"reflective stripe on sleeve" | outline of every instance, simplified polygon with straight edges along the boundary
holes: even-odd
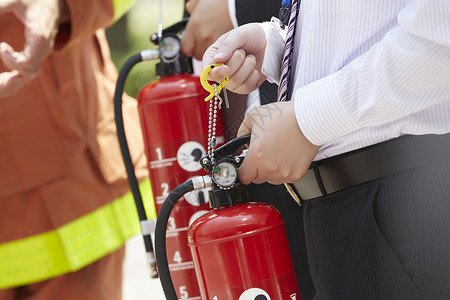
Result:
[[[128,193],[108,204],[103,206],[88,214],[51,231],[25,238],[1,244],[0,249],[0,288],[7,288],[24,285],[54,277],[59,275],[78,270],[121,247],[127,239],[140,231],[139,219],[132,194]],[[156,214],[149,179],[140,182],[140,188],[148,218],[155,218]]]

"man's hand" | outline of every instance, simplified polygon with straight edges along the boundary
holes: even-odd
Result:
[[[238,136],[245,135],[251,133],[251,140],[247,154],[245,159],[239,170],[239,179],[242,183],[247,184],[251,182],[258,184],[266,182],[273,184],[291,183],[300,180],[305,174],[318,151],[320,147],[310,143],[303,135],[297,123],[294,111],[294,101],[284,102],[273,103],[255,108],[248,113],[241,126],[238,132]]]
[[[13,94],[28,83],[38,74],[41,61],[51,53],[56,35],[61,14],[65,8],[63,0],[0,0],[0,16],[12,12],[24,24],[25,30],[25,45],[23,51],[18,52],[12,48],[8,43],[0,42],[0,58],[5,66],[9,71],[0,74],[0,97]]]
[[[222,0],[189,0],[186,4],[186,9],[190,15],[187,25],[181,40],[181,49],[184,54],[189,57],[193,56],[196,59],[201,60],[204,53],[209,46],[218,39],[220,35],[234,28],[229,15],[228,5],[228,1]]]
[[[224,65],[214,68],[209,74],[209,78],[219,83],[225,76],[229,76],[229,81],[227,88],[234,92],[241,94],[247,94],[259,87],[266,77],[260,72],[264,56],[266,41],[266,35],[261,25],[256,23],[244,25],[234,29],[223,35],[213,44],[207,49],[203,57],[202,66],[203,68],[215,63],[224,63]]]

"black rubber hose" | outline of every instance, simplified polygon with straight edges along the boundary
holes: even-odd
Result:
[[[139,187],[139,184],[135,174],[135,171],[130,154],[124,128],[122,108],[122,98],[125,82],[130,71],[136,64],[143,61],[141,53],[138,53],[128,59],[120,70],[118,80],[117,80],[114,98],[115,120],[120,147],[126,170],[130,188],[134,198],[140,222],[148,220],[145,210]],[[150,258],[154,256],[153,246],[150,234],[143,234],[143,238],[146,251]],[[151,277],[158,277],[155,264],[151,262]]]
[[[166,299],[171,300],[177,300],[178,298],[170,273],[166,249],[166,233],[168,221],[171,213],[178,200],[185,194],[194,190],[193,184],[192,180],[188,180],[174,189],[165,200],[159,212],[157,219],[155,231],[155,249],[157,265],[162,286]]]

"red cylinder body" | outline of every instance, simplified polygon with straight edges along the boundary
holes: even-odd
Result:
[[[209,103],[203,100],[209,95],[201,86],[199,77],[187,74],[165,76],[143,87],[138,94],[137,98],[150,175],[150,179],[155,202],[156,212],[158,213],[167,195],[176,187],[193,176],[206,174],[199,164],[200,158],[206,155],[209,117]],[[200,294],[195,274],[191,253],[187,243],[187,233],[189,226],[198,215],[209,210],[207,191],[195,191],[184,197],[177,203],[168,222],[167,237],[167,254],[172,278],[179,298],[200,299]],[[225,141],[222,120],[219,113],[216,128],[218,145]]]
[[[231,300],[266,299],[276,300],[287,299],[299,300],[300,296],[289,249],[283,221],[278,211],[270,205],[261,203],[245,203],[240,205],[214,210],[198,218],[191,226],[188,233],[188,239],[194,261],[197,277],[200,287],[202,299],[222,300],[227,299]]]

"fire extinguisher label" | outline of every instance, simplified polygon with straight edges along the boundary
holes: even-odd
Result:
[[[220,290],[208,290],[209,299],[218,300],[228,300],[232,299],[245,300],[273,300],[277,299],[288,300],[300,300],[300,297],[294,271],[292,271],[280,276],[275,276],[262,281],[254,282],[246,282],[246,286],[253,286],[255,287],[245,289],[243,285],[235,286],[227,286],[226,289]]]
[[[268,293],[265,291],[259,288],[252,288],[243,292],[239,298],[239,300],[271,300],[271,299]]]
[[[150,162],[150,169],[156,169],[168,167],[173,165],[173,162],[177,159],[175,158],[169,158],[165,159],[162,159]]]
[[[180,146],[177,152],[177,161],[181,168],[185,170],[190,172],[194,172],[198,171],[202,168],[200,164],[200,159],[207,154],[206,153],[205,149],[200,143],[193,141],[188,141]]]

